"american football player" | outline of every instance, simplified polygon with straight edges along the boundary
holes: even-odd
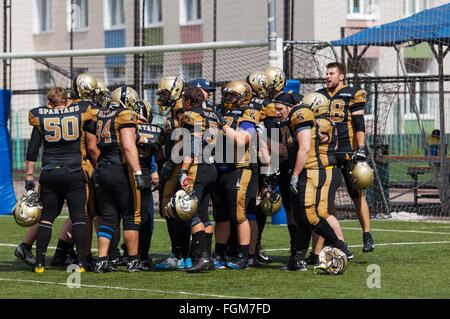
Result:
[[[330,100],[330,118],[336,125],[338,132],[338,148],[336,152],[337,164],[343,174],[349,194],[354,203],[356,210],[363,232],[363,252],[370,252],[374,250],[374,243],[370,229],[370,215],[368,206],[365,197],[364,190],[358,190],[350,183],[349,174],[352,159],[357,160],[366,160],[365,150],[364,152],[365,138],[364,111],[367,94],[365,90],[351,87],[345,84],[346,70],[345,64],[337,62],[332,62],[327,65],[326,74],[326,79],[327,87],[316,91],[322,94]]]
[[[122,86],[112,92],[112,101],[108,109],[98,111],[95,129],[100,155],[97,160],[98,174],[96,178],[100,188],[103,207],[103,214],[98,234],[98,259],[94,271],[98,273],[118,271],[109,261],[108,252],[112,237],[122,219],[124,241],[127,247],[128,254],[127,271],[131,272],[142,271],[139,267],[138,247],[139,231],[141,220],[141,195],[140,191],[151,188],[150,179],[143,174],[139,161],[138,152],[136,144],[136,135],[138,124],[138,116],[132,109],[132,105],[138,98],[137,93],[130,87]]]
[[[214,269],[214,264],[211,258],[211,247],[213,228],[209,216],[209,210],[210,192],[215,183],[217,174],[212,152],[208,157],[206,150],[213,149],[218,131],[218,119],[217,114],[210,110],[203,108],[204,96],[200,88],[196,87],[188,87],[183,94],[182,103],[184,111],[181,120],[181,128],[189,130],[190,135],[189,148],[189,152],[183,154],[183,158],[178,179],[181,187],[189,192],[193,192],[197,198],[197,209],[189,222],[192,235],[191,245],[192,253],[192,266],[187,268],[186,271],[192,273]]]
[[[326,178],[325,169],[319,155],[319,146],[320,136],[313,112],[303,104],[297,105],[294,97],[288,93],[281,93],[274,100],[276,111],[282,123],[281,132],[282,144],[280,144],[280,152],[285,154],[289,157],[292,171],[290,186],[294,208],[294,217],[296,222],[294,251],[291,255],[286,270],[295,270],[306,271],[306,252],[308,248],[312,230],[343,251],[345,250],[345,243],[337,237],[335,232],[326,219],[321,215],[317,208],[320,198],[321,190]]]
[[[162,130],[159,126],[151,124],[153,116],[151,108],[148,102],[144,100],[139,100],[134,103],[132,107],[139,117],[138,127],[140,136],[143,140],[142,143],[138,143],[138,150],[140,163],[143,174],[151,176],[152,182],[154,188],[159,182],[159,178],[154,158],[163,157],[160,139],[162,134]],[[139,256],[141,261],[139,265],[141,269],[146,271],[150,270],[151,260],[149,257],[149,252],[153,230],[153,197],[152,190],[141,190],[141,217],[142,221],[139,232],[139,241],[138,248]]]
[[[166,160],[161,167],[159,172],[160,180],[160,215],[166,219],[171,245],[171,253],[167,259],[154,265],[158,269],[166,270],[183,269],[192,265],[189,255],[190,235],[190,228],[186,223],[166,215],[164,209],[174,195],[177,185],[180,167],[180,164],[175,164],[171,157],[173,148],[176,141],[172,139],[172,132],[180,126],[180,122],[183,110],[181,97],[185,87],[183,79],[178,77],[165,77],[161,79],[158,85],[157,96],[157,103],[160,107],[161,111],[168,110],[165,117],[162,142],[164,145],[164,152]]]
[[[93,270],[95,262],[92,256],[91,249],[93,226],[98,230],[98,225],[101,217],[101,206],[98,194],[96,194],[92,177],[94,171],[95,161],[99,154],[99,150],[94,142],[96,141],[95,135],[83,129],[83,136],[81,142],[82,153],[83,155],[82,167],[87,179],[87,188],[88,202],[85,210],[87,214],[86,221],[87,233],[88,237],[87,242],[87,259],[86,270]],[[71,99],[67,102],[73,106],[85,104],[90,105],[95,115],[98,111],[98,107],[93,102],[98,95],[101,83],[91,75],[84,73],[74,77],[72,84]],[[67,218],[60,230],[59,237],[55,253],[51,261],[51,266],[65,266],[76,261],[76,257],[73,247],[74,243],[71,235],[72,231],[72,226],[71,219]],[[91,140],[91,149],[87,150],[88,140]]]
[[[293,206],[290,200],[290,191],[289,187],[292,171],[289,158],[280,154],[279,163],[279,171],[278,182],[279,188],[282,198],[283,206],[285,210],[287,219],[287,226],[290,238],[291,254],[295,251],[294,244],[295,246],[295,232],[296,224],[293,213]],[[271,127],[276,127],[280,128],[281,124],[276,115],[275,105],[273,101],[274,98],[284,92],[284,87],[286,83],[286,77],[284,71],[275,67],[269,67],[263,71],[265,72],[268,82],[267,92],[268,98],[271,102],[265,108],[265,114],[270,120],[267,124],[271,124]],[[295,104],[299,104],[303,96],[292,91],[287,92],[295,98]],[[281,131],[279,131],[279,137],[283,136],[282,135]],[[279,143],[280,140],[274,142]]]
[[[41,141],[44,149],[42,164],[42,170],[39,182],[41,186],[40,194],[43,210],[37,233],[36,256],[36,263],[33,272],[40,273],[44,272],[46,250],[51,238],[53,221],[60,214],[63,203],[66,199],[72,224],[72,231],[77,250],[77,255],[79,266],[79,271],[83,272],[86,268],[87,237],[85,219],[85,210],[87,202],[86,187],[86,176],[82,169],[83,153],[82,149],[83,131],[86,124],[96,118],[89,104],[68,105],[66,89],[59,87],[52,87],[48,94],[48,105],[32,109],[29,113],[29,123],[34,127],[27,152],[26,171],[26,189],[34,188],[33,173]]]
[[[320,138],[319,143],[319,156],[325,169],[326,174],[326,178],[321,190],[320,200],[318,206],[319,214],[324,217],[334,230],[337,236],[340,240],[344,240],[343,232],[338,221],[335,216],[331,214],[336,192],[340,184],[342,177],[340,171],[337,167],[337,163],[335,153],[337,146],[337,130],[334,124],[329,118],[329,100],[322,94],[315,92],[304,96],[302,100],[302,104],[307,106],[313,111],[317,125],[318,125]],[[309,256],[306,260],[307,264],[318,265],[319,259],[319,255],[323,247],[324,239],[313,232],[312,237],[312,250]],[[353,256],[347,246],[347,258],[352,260]]]
[[[244,269],[248,267],[248,259],[251,231],[247,215],[255,212],[257,189],[257,172],[251,164],[251,155],[256,156],[256,143],[250,143],[251,139],[256,136],[256,126],[260,121],[260,112],[256,109],[249,106],[252,96],[252,90],[249,84],[244,81],[231,81],[223,87],[222,103],[226,111],[219,123],[224,136],[222,158],[216,153],[216,164],[218,172],[218,180],[216,184],[216,191],[215,201],[216,213],[215,217],[216,225],[216,253],[221,260],[225,260],[225,248],[229,237],[230,219],[235,222],[238,235],[238,255],[225,264],[230,268],[237,269]],[[223,247],[218,252],[218,247]],[[227,151],[233,153],[227,155]]]

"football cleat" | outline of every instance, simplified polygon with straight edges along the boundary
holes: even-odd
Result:
[[[34,273],[44,273],[44,265],[39,263],[40,264],[36,264],[33,270]]]
[[[309,265],[318,266],[319,264],[319,255],[318,255],[311,253],[310,254],[306,259],[305,262],[306,260],[307,265]]]
[[[363,235],[363,244],[364,242],[363,248],[363,252],[372,252],[374,249],[374,242],[372,237],[371,232],[364,232]]]
[[[68,256],[67,251],[57,247],[54,255],[52,259],[50,264],[52,267],[56,267],[65,266],[71,263],[67,263]]]
[[[127,272],[139,272],[143,270],[139,267],[140,262],[139,259],[132,259],[134,260],[129,260],[126,267]]]
[[[86,258],[86,271],[94,271],[95,267],[96,261],[91,253],[89,253]]]
[[[196,273],[208,270],[212,269],[211,268],[211,260],[208,255],[208,253],[203,253],[200,257],[196,259],[196,260],[192,265],[192,266],[186,269],[186,272],[192,273]]]
[[[281,270],[298,271],[307,271],[307,264],[305,258],[305,252],[301,251],[295,251],[290,257],[287,266],[281,268]]]
[[[31,250],[26,247],[25,245],[21,244],[14,250],[14,255],[18,258],[25,262],[25,263],[29,265],[34,266],[36,262],[35,256],[32,254]]]
[[[214,263],[214,267],[217,269],[225,269],[225,263],[223,259],[221,257],[214,254],[212,259]]]
[[[256,256],[257,258],[260,262],[271,263],[272,261],[271,257],[267,256],[265,253],[265,252],[259,244],[256,248]]]
[[[119,270],[111,264],[108,260],[98,260],[95,266],[94,272],[97,273],[113,272],[117,272]]]
[[[79,273],[83,273],[86,272],[86,267],[81,264],[78,264],[75,270],[75,272]]]
[[[250,257],[248,260],[248,266],[251,267],[257,267],[262,265],[262,263],[255,257]]]
[[[161,263],[157,264],[155,264],[155,268],[157,269],[164,270],[171,270],[175,269],[178,263],[178,257],[177,259],[173,253],[169,255],[169,256],[166,260]]]
[[[248,267],[248,261],[243,258],[242,254],[239,254],[238,256],[231,259],[230,261],[226,262],[226,266],[229,268],[234,269],[247,269]]]
[[[180,270],[184,270],[186,268],[185,264],[185,260],[186,259],[182,258],[178,260],[176,267],[176,269]]]
[[[142,271],[150,271],[152,266],[151,261],[147,260],[145,261],[140,261],[138,267]]]
[[[349,261],[353,259],[353,255],[350,250],[348,245],[344,240],[344,244],[346,249],[344,252],[345,253],[347,258]]]

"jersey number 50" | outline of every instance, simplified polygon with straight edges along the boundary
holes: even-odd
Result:
[[[78,139],[79,135],[79,125],[78,118],[74,116],[67,116],[69,117],[57,118],[44,118],[45,140],[48,142],[59,142],[62,138],[66,141],[72,141]]]

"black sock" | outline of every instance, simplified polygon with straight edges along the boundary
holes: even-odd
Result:
[[[206,245],[206,251],[207,251],[210,256],[212,252],[212,241],[213,233],[205,233]]]
[[[303,250],[307,251],[310,242],[311,236],[311,230],[310,226],[303,223],[300,223],[295,226],[295,249],[296,251],[301,250]]]
[[[290,238],[290,245],[291,251],[294,251],[295,249],[295,230],[296,226],[295,224],[291,225],[291,224],[287,226]]]
[[[228,244],[217,243],[216,241],[215,246],[215,254],[224,260],[226,251],[227,245]]]
[[[200,231],[193,234],[192,235],[192,255],[195,256],[201,256],[203,252],[206,252],[206,246],[205,231]]]
[[[319,223],[311,229],[315,232],[320,236],[321,236],[327,241],[331,242],[331,244],[335,246],[340,249],[341,249],[343,241],[339,240],[334,231],[329,224],[324,218],[320,217],[319,218]]]
[[[110,259],[115,259],[119,257],[119,243],[121,238],[120,227],[117,227],[114,231],[111,238],[109,247],[108,252],[109,257],[110,255]]]
[[[68,242],[61,239],[58,239],[57,248],[58,249],[62,250],[66,252],[73,248],[73,242]]]
[[[28,244],[24,242],[22,242],[21,245],[27,249],[30,250],[32,249],[32,245],[30,244]]]
[[[77,251],[78,263],[82,265],[86,265],[87,241],[87,233],[86,226],[85,222],[78,222],[72,224],[72,228],[73,236]]]
[[[44,223],[40,223],[38,229],[37,233],[36,248],[36,263],[45,265],[45,257],[49,242],[50,242],[52,234],[52,225],[50,224]]]
[[[139,255],[134,255],[132,256],[128,256],[128,262],[135,260],[138,260],[139,259]]]
[[[140,258],[142,261],[146,261],[148,258],[148,254],[150,246],[150,225],[148,220],[140,225],[139,236],[138,250]]]
[[[242,255],[242,256],[246,261],[248,260],[249,252],[248,253],[249,249],[249,245],[239,245],[239,251]]]

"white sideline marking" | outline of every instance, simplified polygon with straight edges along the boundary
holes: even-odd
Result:
[[[410,230],[401,230],[383,229],[371,229],[371,231],[390,232],[395,232],[414,233],[429,234],[433,234],[450,235],[450,232],[436,232],[428,231]],[[360,230],[361,232],[361,228],[342,227],[343,230]]]
[[[382,246],[389,246],[408,245],[412,245],[431,244],[450,244],[450,241],[433,241],[431,242],[409,242],[391,243],[387,243],[375,244],[375,247]],[[273,249],[265,249],[263,250],[267,252],[270,251],[287,251],[291,249],[289,248],[277,248]],[[356,248],[363,247],[363,245],[349,245],[350,248]],[[311,249],[311,247],[308,248]]]
[[[110,289],[117,290],[134,291],[147,292],[169,294],[194,295],[196,296],[211,297],[223,298],[232,299],[259,299],[261,298],[249,297],[229,296],[223,295],[205,294],[188,292],[180,291],[172,291],[152,289],[136,288],[131,288],[110,286],[88,285],[84,284],[80,284],[81,287],[89,288]],[[14,279],[4,278],[0,278],[0,281],[21,282],[27,283],[46,284],[56,285],[67,286],[67,282],[53,282],[32,280]]]

